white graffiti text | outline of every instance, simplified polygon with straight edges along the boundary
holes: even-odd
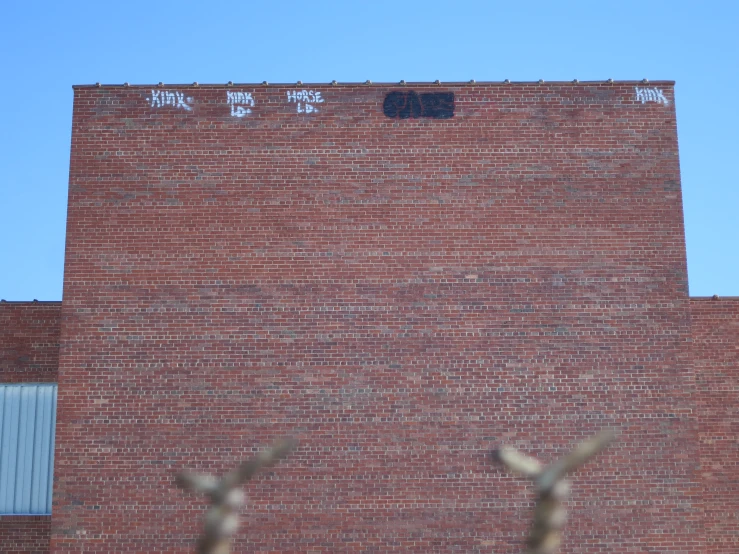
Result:
[[[252,112],[251,107],[255,107],[255,103],[251,93],[245,92],[227,92],[227,101],[231,108],[231,116],[238,117],[243,117]]]
[[[665,105],[669,105],[669,102],[664,95],[662,90],[657,88],[645,88],[635,87],[636,97],[636,101],[641,103],[652,102],[661,103]]]
[[[189,104],[194,100],[190,97],[185,97],[183,93],[176,91],[165,91],[151,90],[151,97],[147,97],[147,100],[152,108],[171,106],[177,108],[181,108],[191,112],[192,108]]]
[[[297,113],[304,113],[308,114],[319,112],[318,108],[315,104],[323,103],[324,101],[320,92],[311,90],[304,90],[298,91],[295,90],[287,92],[287,96],[288,102],[297,104]]]

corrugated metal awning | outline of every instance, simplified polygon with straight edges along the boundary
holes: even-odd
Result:
[[[22,384],[18,385],[0,385],[0,514],[50,514],[52,501],[53,465],[57,392],[57,384]]]

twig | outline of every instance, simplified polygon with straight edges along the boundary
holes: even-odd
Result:
[[[577,468],[612,442],[617,434],[614,430],[603,430],[594,437],[579,444],[568,454],[547,466],[542,466],[538,460],[520,453],[511,447],[502,447],[495,452],[497,459],[510,469],[534,480],[538,495],[534,515],[534,521],[527,542],[529,554],[553,554],[561,543],[561,531],[566,519],[566,509],[563,503],[569,495],[570,484],[564,477]]]
[[[260,469],[273,466],[296,446],[294,439],[283,439],[275,443],[271,448],[260,453],[250,460],[244,462],[237,468],[219,480],[211,475],[201,475],[184,472],[177,475],[175,479],[176,484],[185,490],[204,493],[210,498],[211,505],[205,517],[204,532],[198,542],[197,554],[229,554],[230,542],[238,527],[238,510],[244,505],[244,494],[238,487],[253,477]]]

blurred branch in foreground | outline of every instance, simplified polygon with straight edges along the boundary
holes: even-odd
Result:
[[[563,457],[547,466],[543,466],[538,460],[520,453],[511,447],[502,447],[494,453],[497,459],[510,469],[533,480],[536,488],[537,498],[533,524],[527,541],[529,554],[553,554],[561,543],[561,532],[566,519],[566,509],[563,502],[568,497],[570,485],[565,476],[602,450],[615,439],[616,434],[615,430],[604,430],[592,438],[581,443]]]
[[[185,490],[204,493],[209,497],[212,504],[206,515],[204,532],[198,542],[197,550],[198,554],[228,554],[230,549],[230,541],[238,527],[238,511],[244,504],[244,493],[238,488],[253,477],[260,469],[273,466],[292,451],[296,445],[296,441],[292,439],[283,439],[275,443],[271,448],[260,453],[220,479],[210,475],[201,475],[184,472],[177,475],[175,479],[176,484]]]

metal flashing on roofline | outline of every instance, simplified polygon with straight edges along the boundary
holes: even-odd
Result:
[[[507,80],[495,81],[423,81],[415,82],[407,81],[402,85],[398,82],[340,82],[316,83],[302,82],[297,86],[296,82],[286,83],[278,83],[254,82],[238,83],[234,82],[210,84],[195,83],[117,84],[93,84],[73,85],[72,89],[101,88],[159,88],[163,86],[173,88],[208,88],[253,87],[267,87],[280,88],[301,86],[302,87],[365,87],[369,86],[383,88],[398,86],[450,86],[461,87],[498,85],[503,86],[519,85],[546,86],[584,86],[645,85],[645,79],[625,80],[613,80],[603,79],[583,81],[578,80],[548,81],[542,82],[538,80],[532,81],[511,81]],[[652,86],[675,86],[675,80],[648,80],[647,83]]]
[[[0,299],[0,304],[26,304],[30,305],[51,304],[62,304],[62,300],[14,300]]]

